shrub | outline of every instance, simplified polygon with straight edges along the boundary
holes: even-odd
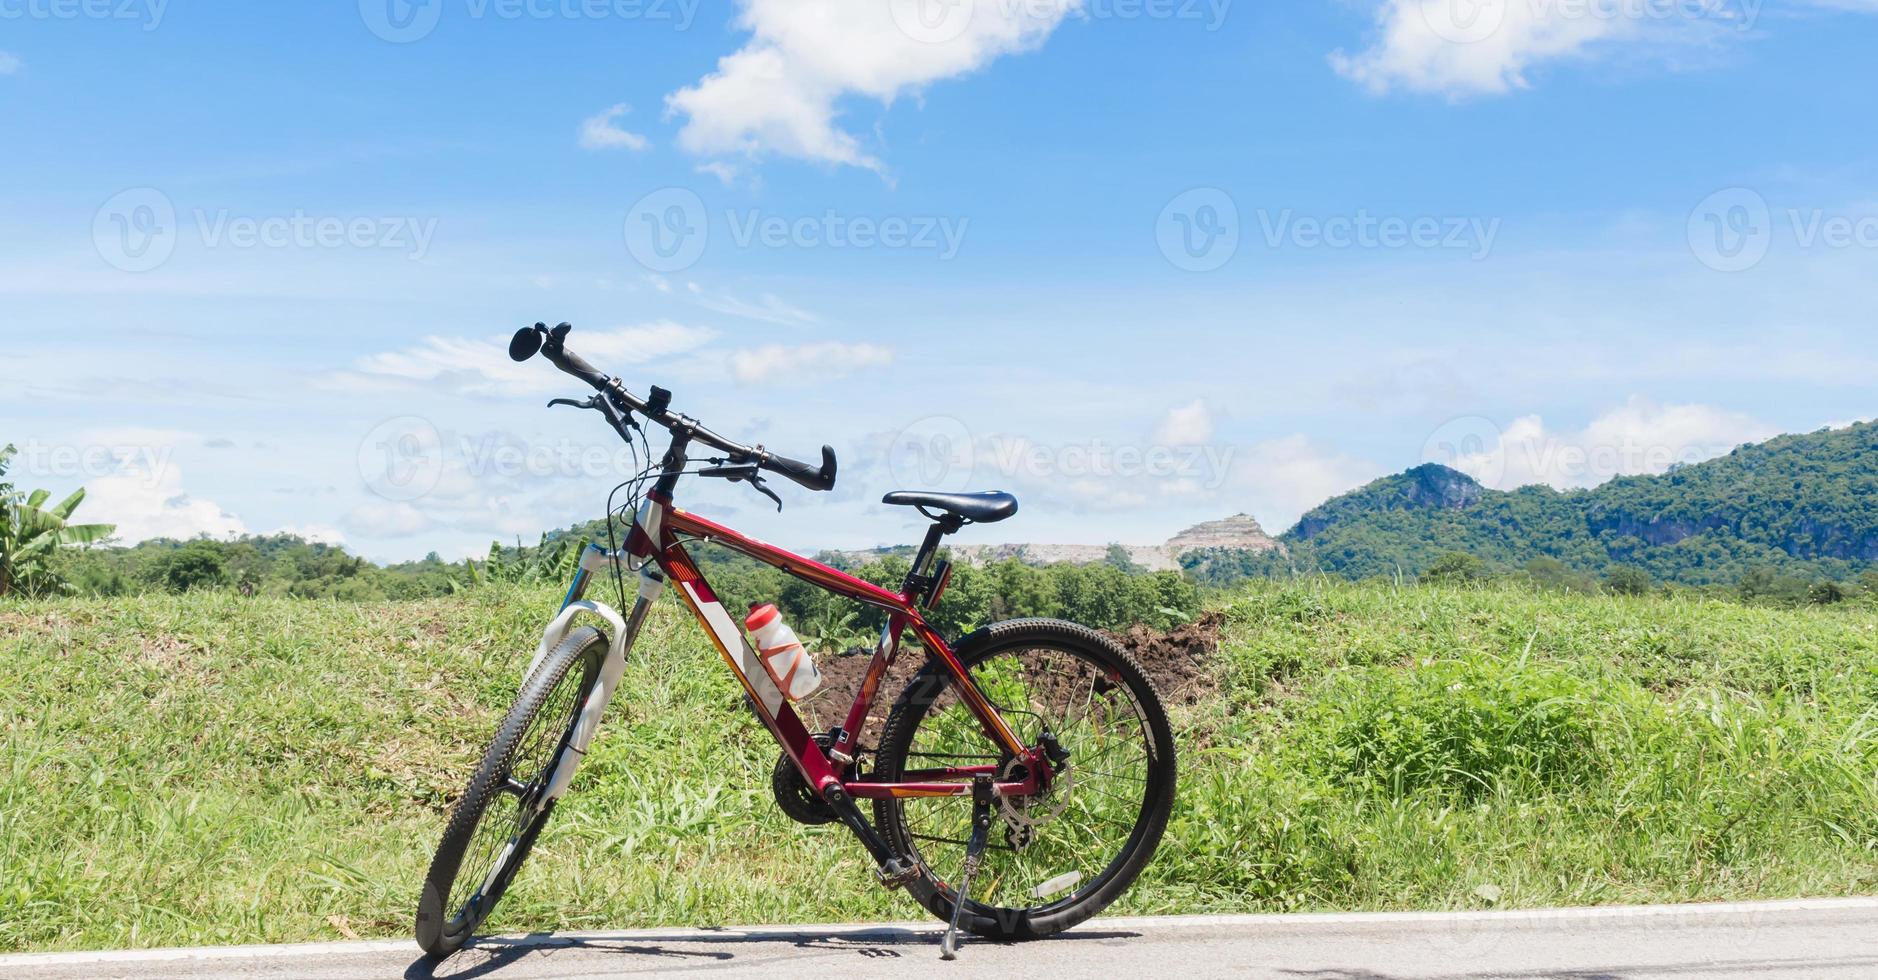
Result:
[[[1489,577],[1488,569],[1481,559],[1467,552],[1450,551],[1434,561],[1420,576],[1420,581],[1432,583],[1468,584],[1484,581]]]
[[[1650,573],[1645,569],[1633,565],[1617,564],[1609,567],[1605,574],[1605,588],[1614,594],[1636,596],[1648,594],[1652,590],[1654,583]]]
[[[1586,693],[1577,679],[1556,670],[1488,661],[1444,661],[1409,670],[1375,668],[1347,674],[1307,720],[1296,744],[1318,754],[1317,768],[1344,782],[1366,785],[1380,793],[1397,796],[1428,788],[1470,799],[1487,794],[1506,779],[1548,784],[1573,779],[1591,765],[1592,731]]]

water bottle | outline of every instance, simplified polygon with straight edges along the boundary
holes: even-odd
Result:
[[[783,695],[791,701],[799,701],[813,694],[821,688],[823,681],[818,668],[794,632],[781,619],[779,611],[773,603],[753,607],[744,623],[751,634],[763,666]]]

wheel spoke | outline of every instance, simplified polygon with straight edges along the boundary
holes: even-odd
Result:
[[[1166,753],[1153,747],[1143,697],[1099,658],[1078,650],[1046,646],[1008,650],[972,663],[967,667],[983,692],[1025,744],[1036,745],[1046,729],[1069,754],[1069,761],[1049,790],[1031,798],[1014,798],[1001,805],[985,864],[973,886],[973,901],[992,907],[1023,908],[1065,900],[1057,890],[1039,900],[1030,890],[1074,872],[1082,893],[1120,867],[1136,827],[1146,812],[1152,774]],[[918,767],[905,764],[915,760],[972,760],[980,764],[1010,761],[988,739],[949,681],[944,683],[889,760],[883,755],[883,778]],[[902,798],[884,805],[907,845],[939,881],[956,881],[973,809],[969,797]],[[1030,820],[1030,839],[1021,850],[1007,843],[1018,815]]]
[[[543,787],[566,746],[579,711],[597,678],[601,648],[588,647],[570,661],[551,689],[541,699],[525,729],[515,739],[502,768],[483,785],[489,786],[451,882],[443,913],[452,931],[479,923],[489,910],[491,894],[498,891],[512,875],[543,812],[537,805]]]

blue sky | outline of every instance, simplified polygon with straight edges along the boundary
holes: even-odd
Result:
[[[1762,4],[1609,0],[1351,0],[1330,4],[1165,0],[431,0],[292,5],[140,0],[0,0],[0,438],[20,445],[22,483],[92,489],[87,516],[119,523],[125,539],[297,529],[382,560],[471,551],[597,515],[622,466],[597,419],[541,407],[574,386],[541,363],[514,367],[499,355],[504,336],[534,320],[575,322],[574,346],[639,390],[661,383],[683,411],[796,456],[833,443],[843,460],[842,487],[826,496],[784,487],[785,513],[737,487],[689,485],[687,503],[784,545],[858,547],[910,539],[918,519],[875,502],[902,485],[1013,489],[1023,513],[977,540],[1151,543],[1197,521],[1246,510],[1276,533],[1325,497],[1426,459],[1458,465],[1495,485],[1580,486],[1722,452],[1738,442],[1871,416],[1878,247],[1878,137],[1869,125],[1878,7],[1866,0]]]

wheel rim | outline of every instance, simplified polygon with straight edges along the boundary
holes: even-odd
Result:
[[[547,695],[528,728],[522,733],[488,796],[444,905],[451,913],[448,932],[454,935],[479,924],[513,872],[514,859],[540,821],[539,800],[572,734],[573,724],[598,663],[591,655],[576,662]]]
[[[1086,653],[1053,647],[1031,645],[990,655],[967,669],[1023,743],[1035,747],[1048,729],[1070,758],[1048,792],[1032,799],[1010,801],[996,813],[983,863],[972,885],[968,907],[988,915],[995,908],[1024,909],[1034,914],[1067,905],[1096,890],[1119,870],[1142,832],[1161,775],[1153,733],[1139,695],[1121,676]],[[1017,763],[996,749],[947,680],[913,732],[904,763],[905,768],[997,764],[1009,775]],[[973,807],[969,796],[900,799],[902,822],[910,846],[947,893],[952,893],[960,876]],[[1022,844],[1024,820],[1031,821],[1030,839]]]

